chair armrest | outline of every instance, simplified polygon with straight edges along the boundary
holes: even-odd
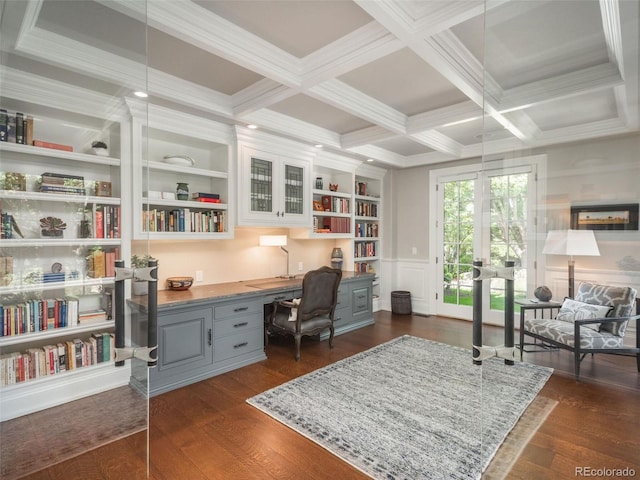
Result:
[[[297,308],[299,305],[290,300],[282,300],[277,302],[276,301],[277,305],[289,308]]]

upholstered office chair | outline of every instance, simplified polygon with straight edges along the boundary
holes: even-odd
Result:
[[[329,345],[331,349],[334,333],[333,319],[337,300],[338,286],[342,276],[342,271],[325,266],[318,269],[307,272],[303,278],[302,293],[301,298],[288,301],[280,301],[274,302],[273,313],[265,325],[265,341],[268,345],[269,333],[280,333],[294,335],[296,349],[295,356],[297,362],[300,358],[300,345],[302,336],[317,335],[328,328],[330,330]]]

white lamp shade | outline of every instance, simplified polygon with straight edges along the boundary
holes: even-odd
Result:
[[[548,232],[542,254],[577,256],[599,256],[600,254],[593,230],[552,230]]]
[[[261,246],[287,246],[287,235],[261,235],[259,241]]]

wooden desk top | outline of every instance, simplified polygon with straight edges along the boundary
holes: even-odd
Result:
[[[163,290],[158,290],[158,307],[165,307],[175,305],[225,299],[247,295],[264,294],[301,288],[304,274],[302,274],[290,279],[275,277],[223,283],[195,286],[183,291]],[[343,271],[342,281],[354,280],[362,278],[373,278],[375,274]],[[138,297],[133,295],[130,302],[143,307],[146,305],[146,296]]]

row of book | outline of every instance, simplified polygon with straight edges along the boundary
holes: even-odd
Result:
[[[44,172],[41,176],[41,180],[39,188],[40,192],[49,193],[53,193],[73,195],[86,195],[84,177],[75,175],[50,172]]]
[[[32,300],[13,305],[0,305],[0,336],[6,337],[72,327],[107,321],[111,315],[103,308],[79,312],[79,301],[77,297],[68,296],[64,298]]]
[[[0,142],[6,142],[33,146],[68,151],[74,151],[72,146],[34,139],[34,117],[20,112],[10,112],[6,109],[0,108]]]
[[[121,210],[119,205],[94,205],[92,214],[93,220],[93,230],[94,238],[109,238],[113,239],[121,237]]]
[[[373,273],[375,272],[374,267],[370,264],[366,262],[354,262],[354,270],[355,272],[364,273]]]
[[[323,195],[321,198],[323,210],[327,212],[340,213],[349,213],[349,199],[345,198],[338,197],[334,197],[327,195]]]
[[[350,233],[351,218],[346,217],[313,217],[313,232],[318,233]]]
[[[378,217],[378,204],[369,202],[357,201],[356,204],[356,215],[361,216]]]
[[[95,333],[85,340],[79,338],[37,348],[31,348],[23,352],[16,352],[0,356],[0,385],[5,386],[62,373],[80,368],[87,367],[115,360],[115,339],[113,333]]]
[[[121,259],[120,251],[120,247],[115,247],[105,250],[100,246],[89,251],[86,257],[87,273],[88,277],[94,278],[115,277],[115,261]]]
[[[0,109],[0,141],[20,144],[31,145],[33,141],[33,117],[20,112],[10,112],[5,109]]]
[[[15,233],[22,238],[24,238],[22,233],[13,215],[5,212],[2,212],[0,216],[1,218],[1,229],[0,238],[5,239],[10,239],[14,238],[14,233]]]
[[[226,213],[222,211],[209,210],[205,211],[193,211],[187,208],[166,210],[158,209],[143,210],[142,219],[143,230],[147,232],[188,232],[193,233],[224,232],[226,227]]]
[[[379,237],[379,226],[377,223],[361,222],[356,222],[355,227],[355,236],[359,238],[363,237],[368,238],[375,238]]]
[[[367,194],[367,183],[365,182],[360,181],[356,180],[355,183],[355,191],[356,195],[366,196]]]
[[[376,242],[357,242],[354,246],[354,257],[358,258],[369,257],[376,257]]]

